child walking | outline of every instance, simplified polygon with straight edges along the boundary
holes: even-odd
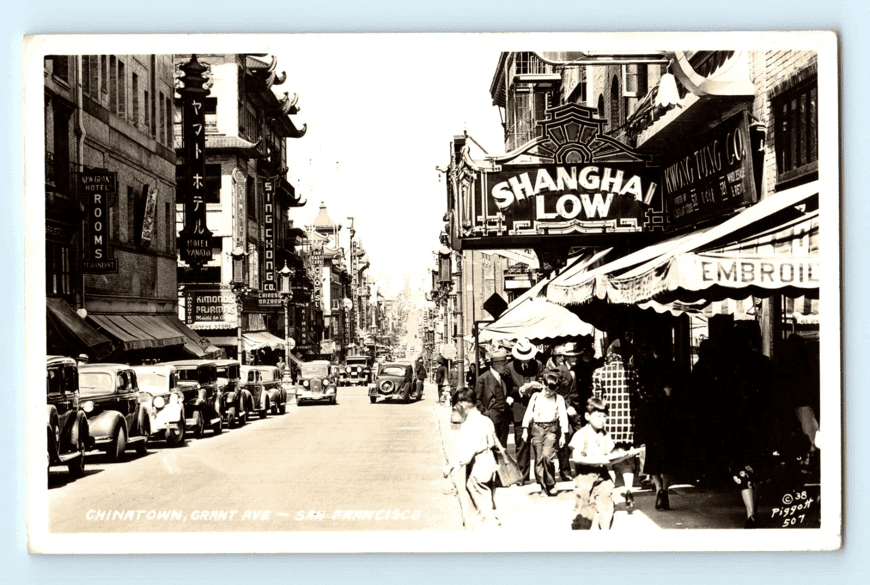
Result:
[[[614,442],[605,428],[608,412],[608,405],[602,399],[590,398],[587,402],[585,417],[587,424],[574,434],[569,445],[572,452],[571,459],[577,466],[578,475],[574,478],[575,503],[572,530],[586,530],[594,528],[610,530],[614,513],[613,495],[614,483],[608,472],[609,460],[607,456],[614,450]]]
[[[532,428],[531,448],[535,463],[535,477],[541,488],[541,497],[555,496],[555,466],[554,462],[558,448],[565,446],[565,438],[568,433],[568,417],[564,398],[556,393],[560,382],[560,375],[553,371],[546,371],[544,375],[545,386],[543,390],[532,395],[522,423],[522,439],[528,442],[529,426]]]

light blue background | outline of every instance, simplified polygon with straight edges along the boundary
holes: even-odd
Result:
[[[397,582],[432,583],[502,580],[513,585],[522,582],[581,582],[597,577],[619,585],[642,582],[697,583],[870,583],[867,504],[862,490],[868,485],[866,410],[870,363],[865,328],[868,314],[866,260],[858,251],[870,245],[870,219],[867,186],[868,121],[868,0],[795,1],[764,2],[755,0],[649,2],[637,0],[589,3],[573,1],[376,0],[365,2],[325,0],[298,2],[211,1],[181,4],[178,0],[13,2],[5,2],[0,21],[5,49],[0,60],[4,87],[2,125],[3,210],[0,214],[0,272],[6,284],[0,293],[0,325],[3,362],[0,438],[2,461],[0,480],[0,583],[81,580],[103,583],[165,580],[174,574],[188,583],[287,582],[314,580],[319,583]],[[844,317],[845,428],[846,432],[845,550],[836,553],[538,555],[369,555],[110,557],[29,557],[25,551],[24,463],[22,340],[16,333],[23,330],[22,135],[22,35],[29,33],[337,32],[596,31],[761,30],[834,30],[840,32],[841,66],[841,146],[843,175]]]

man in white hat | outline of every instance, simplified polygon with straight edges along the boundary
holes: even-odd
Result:
[[[490,369],[478,377],[475,387],[478,409],[492,421],[498,439],[504,447],[507,442],[510,426],[510,419],[507,412],[507,401],[508,388],[505,378],[508,378],[507,371],[507,352],[500,348],[492,351],[489,356],[491,363]]]
[[[522,437],[522,424],[531,395],[542,388],[540,382],[543,371],[543,364],[536,359],[537,349],[527,338],[519,338],[511,351],[512,359],[507,368],[510,379],[510,387],[506,401],[511,409],[517,462],[524,475],[522,483],[527,482],[530,478],[531,461],[530,456],[530,442]]]

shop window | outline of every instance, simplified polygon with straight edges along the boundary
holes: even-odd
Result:
[[[47,241],[46,244],[46,293],[50,295],[58,295],[70,298],[72,294],[70,267],[70,249],[68,245]]]
[[[774,113],[774,125],[777,168],[777,183],[783,183],[806,177],[818,171],[818,109],[817,78],[814,76],[772,99],[772,106]]]

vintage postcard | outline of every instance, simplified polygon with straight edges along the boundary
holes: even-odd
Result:
[[[831,32],[744,32],[738,33],[181,35],[33,36],[24,38],[27,450],[27,539],[32,553],[830,550],[842,546],[839,103],[837,37]]]

